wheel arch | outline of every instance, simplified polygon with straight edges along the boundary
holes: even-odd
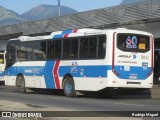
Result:
[[[21,83],[21,80],[17,78],[20,76],[24,76],[23,77],[25,76],[21,73],[19,73],[16,78],[16,86],[19,87],[20,87]]]

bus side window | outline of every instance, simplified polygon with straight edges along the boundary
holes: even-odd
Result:
[[[65,59],[69,59],[70,57],[71,48],[70,50],[71,47],[71,40],[67,39],[64,39],[63,42],[63,54],[62,58]]]
[[[88,58],[88,38],[81,38],[80,41],[80,59],[84,59]]]
[[[19,44],[19,47],[16,48],[18,48],[17,51],[17,57],[19,61],[26,61],[26,56],[27,52],[26,51],[26,46],[25,48],[26,44],[26,43],[21,42],[23,43]]]
[[[50,60],[55,59],[55,42],[56,41],[51,40],[47,41],[46,45],[47,44],[46,50],[47,60]]]
[[[55,48],[54,55],[55,57],[53,58],[57,59],[61,59],[61,50],[62,42],[61,41],[63,40],[56,40],[55,43]]]
[[[77,59],[78,57],[78,39],[72,39],[71,42],[71,52],[69,56],[69,57],[73,59]]]
[[[45,60],[46,56],[45,53],[46,55],[45,49],[46,51],[46,42],[44,41],[35,41],[37,42],[33,42],[32,47],[33,45],[32,49],[33,47],[32,52],[32,60],[39,60],[37,61],[41,60],[39,61],[44,60]],[[30,47],[30,49],[31,49],[31,48]]]
[[[89,55],[88,58],[92,58],[93,59],[97,58],[96,54],[97,50],[96,52],[97,48],[97,37],[90,37],[89,40],[89,49],[88,47],[89,51]]]
[[[106,37],[104,36],[100,36],[99,39],[98,53],[98,58],[101,59],[105,58],[106,52]]]

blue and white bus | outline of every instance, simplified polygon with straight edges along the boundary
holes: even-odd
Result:
[[[154,40],[152,34],[145,32],[135,30],[131,30],[123,28],[117,29],[103,30],[97,29],[83,29],[69,30],[54,32],[49,35],[32,37],[26,36],[22,36],[18,38],[9,40],[7,47],[7,52],[6,69],[5,73],[6,77],[5,84],[12,86],[17,86],[21,87],[21,92],[26,92],[26,89],[33,88],[55,89],[60,90],[64,90],[64,95],[71,97],[76,95],[76,91],[99,91],[104,90],[108,88],[131,88],[148,89],[152,88],[153,84],[153,68],[154,60],[153,62],[154,54]]]

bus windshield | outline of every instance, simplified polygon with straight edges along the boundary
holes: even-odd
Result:
[[[0,64],[4,64],[4,55],[2,54],[0,54]]]
[[[150,37],[146,35],[135,34],[125,33],[119,33],[117,36],[117,46],[120,50],[128,52],[134,52],[132,51],[137,52],[146,52],[150,50]]]

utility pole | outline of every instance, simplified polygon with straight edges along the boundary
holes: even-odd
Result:
[[[60,5],[61,0],[57,0],[58,4],[58,13],[59,17],[61,13],[60,7],[61,3]]]
[[[25,23],[27,20],[27,11],[25,9]]]

